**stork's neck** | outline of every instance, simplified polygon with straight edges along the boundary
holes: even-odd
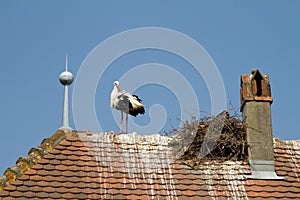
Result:
[[[111,95],[113,99],[114,98],[118,95],[118,94],[120,91],[117,86],[114,86],[114,88]]]

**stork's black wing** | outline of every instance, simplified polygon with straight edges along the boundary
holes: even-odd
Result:
[[[116,109],[126,112],[129,112],[129,109],[132,108],[132,105],[129,99],[129,97],[123,94],[122,94],[117,97],[118,99],[118,103],[116,107]]]

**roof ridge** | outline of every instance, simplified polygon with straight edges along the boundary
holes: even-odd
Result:
[[[300,147],[300,139],[292,140],[282,140],[279,138],[273,138],[273,144],[274,148],[281,147],[291,147],[289,148],[294,147],[292,148],[299,149]]]
[[[34,165],[45,156],[63,140],[68,136],[78,136],[78,132],[70,130],[61,129],[59,130],[58,130],[50,137],[43,139],[40,145],[36,147],[31,148],[26,156],[19,157],[16,162],[16,165],[8,168],[5,171],[3,176],[0,176],[0,192],[7,186],[14,182],[16,180],[20,177]]]

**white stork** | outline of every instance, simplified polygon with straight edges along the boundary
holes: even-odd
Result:
[[[122,130],[123,114],[125,111],[126,115],[126,133],[128,133],[128,114],[132,115],[136,117],[139,114],[144,114],[145,112],[144,105],[141,103],[142,101],[139,97],[135,95],[131,95],[131,94],[125,91],[120,89],[119,83],[120,82],[116,81],[114,83],[114,87],[111,93],[110,103],[112,108],[116,109],[121,111],[120,130],[119,134],[122,134]]]

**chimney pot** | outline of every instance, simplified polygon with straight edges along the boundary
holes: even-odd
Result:
[[[271,94],[271,89],[268,75],[262,75],[258,69],[253,69],[250,75],[244,73],[241,77],[241,86],[240,90],[241,104],[241,109],[243,121],[246,125],[246,137],[248,145],[248,154],[249,162],[251,167],[252,175],[247,178],[260,179],[283,179],[277,176],[274,170],[274,158],[273,141],[272,130],[271,109],[271,105],[273,101]]]

